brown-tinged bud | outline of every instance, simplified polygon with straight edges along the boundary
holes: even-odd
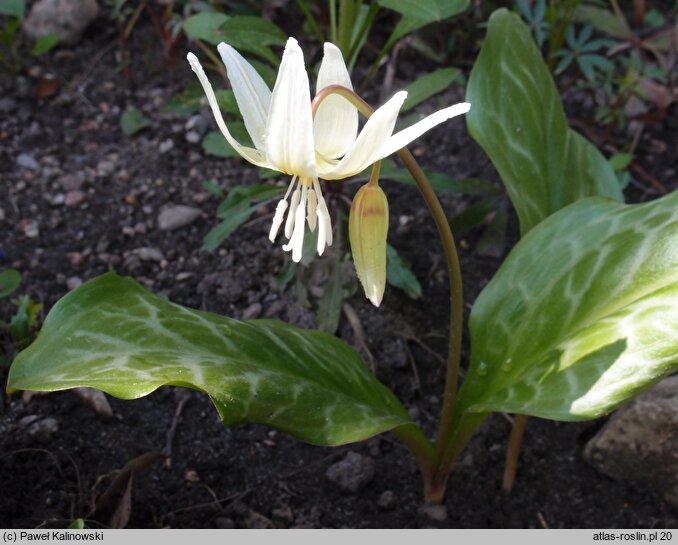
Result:
[[[376,183],[367,184],[360,188],[353,199],[349,219],[349,236],[354,264],[367,298],[377,307],[381,303],[386,283],[386,261],[388,218],[388,202],[385,193]]]

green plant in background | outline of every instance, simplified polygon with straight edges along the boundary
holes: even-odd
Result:
[[[136,282],[110,273],[86,283],[55,304],[37,340],[17,357],[10,371],[8,389],[55,390],[87,385],[130,400],[168,384],[195,388],[209,395],[226,426],[246,422],[266,424],[315,445],[340,445],[390,431],[411,450],[422,473],[426,501],[442,502],[449,474],[463,448],[490,412],[509,412],[565,421],[600,418],[678,368],[678,252],[665,250],[678,245],[678,192],[646,204],[624,205],[614,167],[586,140],[568,127],[555,85],[530,32],[516,15],[501,8],[491,16],[483,45],[470,76],[467,97],[473,106],[467,118],[468,129],[495,164],[519,217],[521,238],[474,304],[469,321],[472,354],[463,383],[459,384],[463,306],[461,273],[452,232],[431,184],[406,147],[397,152],[420,190],[438,228],[450,274],[450,331],[447,374],[439,426],[434,442],[429,440],[391,391],[375,379],[351,347],[335,337],[270,320],[240,321],[182,307],[150,293]],[[253,163],[272,164],[288,173],[306,176],[317,161],[312,140],[298,135],[312,130],[312,111],[327,105],[326,117],[342,124],[349,104],[369,118],[362,133],[371,125],[390,135],[398,108],[373,110],[344,83],[344,72],[329,78],[311,103],[300,54],[293,42],[288,47],[296,67],[284,60],[269,108],[263,86],[245,61],[235,67],[242,78],[235,92],[255,145],[259,146],[257,128],[277,118],[285,121],[284,126],[270,126],[263,151],[231,143]],[[382,249],[382,223],[373,228],[361,200],[356,205],[359,245],[357,267],[385,267],[380,255],[365,256],[373,248]],[[214,95],[194,57],[191,64],[201,79],[220,127],[230,141]],[[243,189],[231,197],[230,211],[248,210],[257,198]],[[401,146],[366,147],[359,163],[375,161]],[[325,143],[350,147],[356,135],[345,128]],[[307,208],[297,204],[294,220],[307,222]],[[395,141],[402,146],[416,131],[407,128]],[[381,285],[382,277],[364,269],[361,276]],[[294,238],[297,225],[292,226],[290,251],[305,237]],[[271,234],[283,224],[279,210]],[[321,165],[319,171],[332,173],[335,166]],[[380,218],[385,214],[383,197],[379,196]],[[286,101],[279,111],[275,92]],[[388,124],[378,112],[390,112]],[[327,158],[341,164],[340,154]]]
[[[34,302],[29,295],[14,299],[11,302],[16,308],[11,317],[9,323],[0,320],[0,331],[8,336],[8,347],[4,349],[5,354],[0,357],[0,366],[8,366],[17,350],[24,349],[30,344],[39,325],[43,305]],[[21,282],[21,274],[12,268],[0,272],[0,299],[6,298],[17,290]]]
[[[4,0],[0,5],[0,25],[4,25],[0,30],[0,63],[13,74],[17,72],[21,65],[18,49],[17,36],[17,32],[21,20],[25,13],[25,0]],[[52,49],[58,44],[60,39],[57,33],[49,33],[36,41],[30,51],[30,55],[37,56],[45,54]]]

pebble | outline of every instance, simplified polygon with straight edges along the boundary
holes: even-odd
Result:
[[[140,247],[133,251],[141,260],[146,261],[154,261],[159,262],[165,259],[163,254],[158,248],[152,247]]]
[[[326,477],[332,482],[336,484],[344,491],[354,493],[358,492],[371,482],[374,476],[375,468],[375,463],[373,459],[351,451],[346,456],[344,459],[330,466],[326,472]]]
[[[250,320],[258,318],[260,316],[262,309],[262,304],[255,302],[247,307],[242,314],[242,320]]]
[[[19,420],[18,424],[21,428],[25,429],[28,436],[42,443],[46,443],[50,441],[54,435],[58,432],[59,428],[58,421],[52,417],[48,417],[42,418],[36,415],[29,415]]]
[[[196,144],[200,142],[202,138],[200,134],[196,131],[190,131],[186,133],[186,141],[193,144]]]
[[[419,513],[433,521],[440,522],[447,520],[448,514],[447,507],[444,505],[424,505],[419,508]]]
[[[294,516],[291,508],[287,505],[283,505],[279,507],[272,510],[271,515],[274,520],[287,524],[290,524],[294,522]]]
[[[1,207],[0,210],[0,222],[3,222],[6,218],[6,216],[4,211]]]
[[[30,219],[22,219],[19,224],[19,229],[23,232],[26,237],[30,238],[34,238],[38,237],[39,233],[39,226],[37,221]]]
[[[0,100],[0,113],[4,113],[6,114],[11,113],[15,110],[16,106],[16,102],[12,99],[8,97],[2,97]]]
[[[84,176],[80,173],[76,174],[66,174],[61,176],[57,179],[57,183],[61,186],[63,190],[68,191],[80,190],[84,182]]]
[[[167,231],[177,229],[185,226],[191,223],[201,215],[201,210],[193,207],[182,205],[177,205],[165,209],[158,215],[157,222],[159,229],[163,231]]]
[[[75,207],[83,203],[86,197],[85,193],[79,190],[73,190],[67,192],[64,199],[64,204],[69,207]]]
[[[116,170],[116,166],[114,162],[109,160],[103,160],[98,163],[96,168],[98,176],[103,177],[109,176],[113,174]]]
[[[34,3],[28,16],[23,23],[23,29],[33,42],[49,34],[54,33],[59,34],[61,44],[73,45],[77,43],[87,26],[95,19],[99,12],[99,7],[96,0],[39,0]]]
[[[672,376],[664,380],[615,413],[597,434],[589,441],[584,450],[584,458],[599,471],[615,479],[622,481],[635,481],[647,483],[657,489],[671,505],[678,508],[678,458],[675,454],[678,450],[678,376]]]
[[[201,136],[205,134],[209,128],[209,122],[201,115],[192,115],[187,121],[184,127],[186,131],[193,131],[197,133]]]
[[[79,252],[68,252],[67,257],[72,266],[76,267],[81,265],[83,261],[83,254]]]
[[[66,285],[69,290],[74,290],[81,286],[83,282],[82,279],[76,276],[71,277],[66,280]]]
[[[17,163],[20,167],[31,170],[37,171],[40,167],[39,163],[30,155],[26,153],[20,153],[17,158]]]
[[[390,490],[385,490],[380,496],[377,501],[378,506],[384,509],[392,509],[395,505],[395,494]]]
[[[219,517],[215,519],[215,524],[216,528],[221,529],[234,529],[235,527],[234,521],[230,518],[226,517]]]
[[[174,144],[173,140],[169,139],[167,139],[160,143],[159,148],[159,153],[162,154],[166,153],[173,149],[174,145]]]

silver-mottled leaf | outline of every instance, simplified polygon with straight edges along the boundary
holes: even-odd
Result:
[[[571,205],[542,222],[517,244],[496,275],[477,299],[470,317],[472,361],[459,398],[461,409],[473,411],[504,411],[565,420],[587,419],[603,415],[678,368],[678,191],[657,201],[638,205],[624,205],[600,198],[590,198]]]
[[[357,441],[411,422],[406,411],[392,393],[371,375],[354,350],[341,340],[320,332],[302,330],[278,321],[262,320],[244,322],[179,306],[149,292],[132,279],[106,274],[83,285],[60,300],[50,312],[36,341],[17,357],[10,371],[8,388],[51,391],[77,387],[93,387],[124,399],[138,398],[164,385],[180,385],[204,391],[211,397],[226,425],[248,422],[266,424],[314,444],[333,445]]]

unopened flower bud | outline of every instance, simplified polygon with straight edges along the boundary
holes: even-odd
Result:
[[[386,195],[377,184],[367,184],[360,188],[353,199],[349,220],[349,236],[354,264],[367,298],[376,306],[380,304],[384,293],[386,281],[386,260],[388,217],[388,203]]]

